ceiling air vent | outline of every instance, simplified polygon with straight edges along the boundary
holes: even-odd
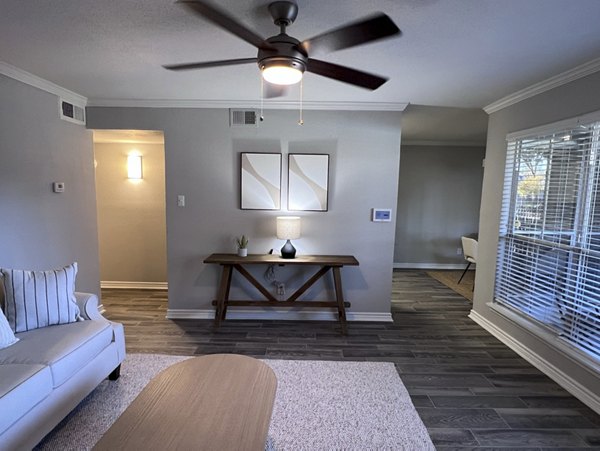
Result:
[[[61,119],[81,125],[85,125],[85,110],[84,106],[76,105],[59,98],[59,111]]]
[[[230,109],[230,126],[256,126],[257,124],[258,115],[256,110],[250,110]]]

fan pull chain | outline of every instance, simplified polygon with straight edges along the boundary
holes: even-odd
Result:
[[[264,80],[262,76],[260,77],[261,81],[261,87],[260,106],[260,116],[259,118],[260,122],[264,121],[264,114],[263,116],[264,110]]]
[[[299,118],[298,125],[302,126],[303,124],[304,126],[303,115],[303,79],[301,79],[300,82],[300,105]]]

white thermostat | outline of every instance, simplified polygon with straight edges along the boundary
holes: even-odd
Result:
[[[391,222],[392,211],[391,209],[387,209],[373,208],[372,211],[372,221],[375,222]]]
[[[53,182],[53,191],[56,193],[63,193],[65,189],[65,183],[63,182]]]

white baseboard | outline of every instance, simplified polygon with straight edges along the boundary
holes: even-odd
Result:
[[[231,306],[227,311],[227,319],[247,319],[270,320],[303,320],[338,321],[337,312],[306,310],[296,310],[269,308],[261,309],[257,308],[253,309],[237,309]],[[215,313],[214,309],[205,310],[195,309],[168,309],[166,319],[214,319]],[[352,321],[393,322],[391,313],[355,312],[346,312],[347,320]]]
[[[120,281],[101,281],[101,288],[105,288],[124,289],[136,289],[159,290],[168,290],[168,282],[142,282]]]
[[[443,270],[464,270],[467,264],[452,264],[430,263],[397,263],[393,263],[393,268],[398,269],[420,269]],[[474,269],[472,264],[472,269]]]
[[[475,322],[502,342],[565,389],[596,412],[600,414],[600,397],[583,386],[528,347],[515,340],[509,335],[485,318],[476,312],[471,310],[469,317]]]

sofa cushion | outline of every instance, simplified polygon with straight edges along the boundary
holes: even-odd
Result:
[[[1,309],[0,310],[0,349],[5,348],[17,342],[19,340],[15,336],[8,322]]]
[[[2,364],[0,367],[0,411],[3,413],[0,416],[0,434],[7,429],[36,405],[48,396],[52,390],[52,375],[49,367],[38,364]]]
[[[92,360],[113,341],[113,331],[111,325],[108,321],[83,321],[65,325],[52,326],[16,334],[20,341],[8,348],[0,350],[0,364],[10,363],[37,364],[45,364],[50,366],[53,382],[53,388],[61,385],[80,369]]]
[[[21,332],[51,325],[71,323],[80,319],[80,312],[74,296],[75,280],[78,268],[77,262],[59,269],[46,271],[26,271],[0,268],[0,275],[4,293],[5,313],[13,332]]]

